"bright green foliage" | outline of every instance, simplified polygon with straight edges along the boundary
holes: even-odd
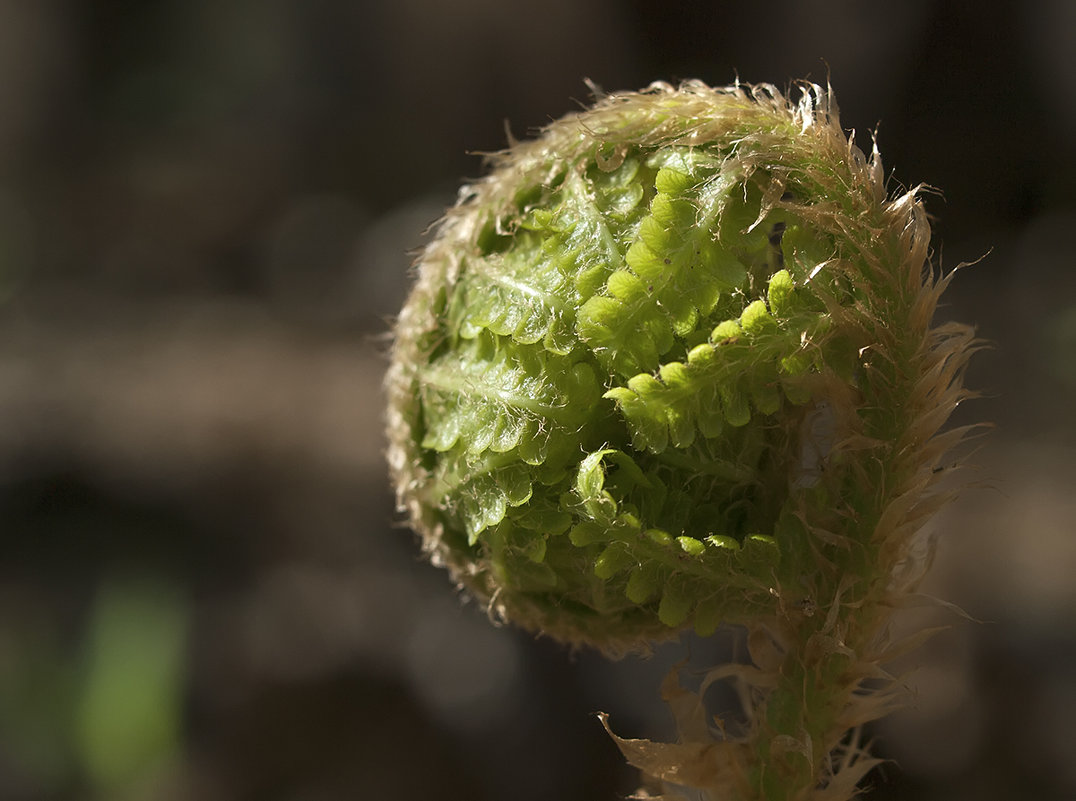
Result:
[[[812,557],[776,529],[779,521],[810,507],[826,509],[847,478],[831,471],[823,488],[816,488],[835,437],[812,441],[813,421],[865,381],[864,363],[877,336],[867,246],[882,226],[875,186],[857,184],[841,170],[866,168],[854,150],[824,164],[799,123],[733,95],[728,106],[650,106],[641,121],[610,108],[604,117],[554,125],[542,139],[509,152],[487,180],[468,190],[423,258],[421,279],[401,319],[393,373],[394,457],[402,494],[429,546],[479,595],[493,597],[506,615],[561,637],[606,645],[633,642],[688,624],[703,632],[772,604],[774,580],[800,581]]]
[[[431,357],[414,371],[421,453],[430,477],[424,492],[450,545],[538,607],[570,606],[583,613],[620,614],[634,626],[648,613],[663,625],[677,627],[705,608],[699,628],[708,629],[728,610],[714,604],[716,587],[746,585],[745,553],[758,558],[755,536],[770,531],[776,514],[766,489],[795,467],[787,431],[770,421],[809,402],[798,383],[821,368],[821,336],[829,323],[825,305],[809,292],[809,272],[816,264],[784,244],[784,235],[803,226],[790,212],[762,209],[766,174],[742,181],[722,170],[727,148],[628,147],[616,168],[600,165],[593,148],[548,183],[520,188],[510,213],[484,222],[423,345]],[[774,549],[757,571],[774,570]]]
[[[696,331],[700,320],[711,314],[723,296],[744,282],[747,272],[737,255],[714,244],[714,222],[726,203],[724,175],[716,174],[712,156],[702,153],[661,152],[651,155],[647,162],[654,166],[675,156],[676,163],[691,170],[685,173],[671,167],[660,168],[654,177],[649,213],[640,220],[624,253],[618,253],[602,292],[584,300],[579,313],[578,333],[608,371],[625,378],[641,371],[658,369],[662,356],[672,348],[677,338],[688,336]]]
[[[844,733],[883,712],[887,702],[863,685],[883,657],[886,621],[915,581],[913,536],[946,496],[934,489],[942,458],[964,432],[937,433],[965,394],[960,377],[975,344],[969,328],[931,323],[946,278],[935,279],[928,265],[929,227],[915,191],[887,199],[878,153],[867,159],[841,129],[828,92],[812,85],[794,105],[769,86],[713,88],[694,82],[604,98],[594,108],[554,123],[538,139],[497,155],[490,175],[465,191],[420,259],[418,282],[400,317],[388,386],[389,459],[401,501],[429,551],[500,616],[569,642],[622,652],[687,627],[708,635],[724,622],[746,624],[753,666],[723,672],[738,679],[750,724],[742,734],[694,742],[703,713],[686,713],[687,736],[671,750],[618,740],[631,761],[656,778],[703,789],[707,798],[795,801],[849,798],[867,766]]]

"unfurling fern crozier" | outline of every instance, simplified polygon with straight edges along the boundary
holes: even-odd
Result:
[[[794,104],[770,86],[715,88],[689,83],[603,97],[594,107],[554,122],[538,137],[494,156],[488,176],[464,189],[419,260],[417,283],[399,318],[389,378],[389,460],[402,505],[433,558],[501,617],[565,641],[622,653],[689,627],[705,635],[724,622],[767,632],[776,683],[760,688],[756,736],[785,739],[779,756],[762,748],[740,768],[736,786],[777,797],[796,781],[819,786],[840,733],[868,715],[854,703],[859,684],[880,656],[889,610],[916,577],[907,571],[914,535],[936,502],[935,468],[962,432],[935,436],[963,395],[960,378],[973,342],[968,328],[931,325],[943,280],[928,265],[929,227],[915,191],[888,198],[877,152],[866,158],[840,127],[829,93],[809,85]]]

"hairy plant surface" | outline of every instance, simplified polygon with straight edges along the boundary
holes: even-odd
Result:
[[[974,343],[969,328],[931,323],[944,285],[928,265],[929,227],[916,190],[887,196],[877,150],[868,159],[842,131],[830,93],[807,84],[794,104],[769,85],[714,88],[691,82],[604,97],[592,108],[554,122],[538,138],[493,156],[489,176],[463,190],[419,260],[417,284],[400,316],[389,379],[389,460],[402,504],[433,558],[502,617],[559,639],[621,653],[688,627],[707,635],[723,622],[748,626],[753,663],[714,672],[741,683],[751,726],[741,736],[683,719],[683,743],[618,742],[631,760],[660,780],[706,789],[716,798],[844,798],[868,766],[844,733],[885,711],[891,696],[862,689],[886,654],[886,622],[919,576],[913,536],[947,495],[934,489],[943,456],[966,432],[938,432],[964,394],[960,377]]]

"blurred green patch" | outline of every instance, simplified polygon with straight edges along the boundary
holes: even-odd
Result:
[[[146,577],[103,580],[94,596],[82,630],[72,629],[70,619],[30,587],[8,586],[0,619],[0,797],[118,799],[144,796],[143,790],[166,768],[175,763],[182,749],[182,707],[185,694],[189,606],[183,594],[170,584]]]
[[[92,786],[106,796],[145,779],[169,762],[180,747],[188,615],[185,601],[174,588],[160,583],[124,580],[105,583],[98,593],[87,633],[85,681],[78,704],[76,736],[78,755]]]

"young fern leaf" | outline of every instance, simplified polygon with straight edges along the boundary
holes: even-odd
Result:
[[[689,627],[708,635],[722,622],[747,626],[754,665],[723,669],[712,676],[740,679],[751,723],[737,738],[673,747],[618,740],[630,758],[655,777],[687,781],[708,797],[774,801],[839,800],[855,790],[857,752],[841,738],[884,706],[861,685],[883,653],[889,615],[912,585],[913,536],[938,501],[935,466],[963,433],[938,433],[965,393],[960,378],[976,343],[969,328],[931,325],[946,278],[937,279],[928,263],[929,227],[916,191],[887,198],[877,150],[868,159],[841,130],[830,92],[808,84],[794,103],[769,85],[714,88],[690,82],[604,97],[594,107],[551,124],[540,137],[493,156],[490,174],[465,190],[418,261],[418,280],[399,318],[388,383],[389,462],[401,504],[431,555],[499,616],[562,640],[620,654]]]
[[[623,266],[610,273],[602,293],[589,298],[580,309],[578,327],[580,338],[593,349],[604,367],[622,378],[657,368],[661,356],[671,348],[676,338],[689,335],[696,329],[699,319],[711,314],[722,294],[741,285],[746,271],[735,256],[714,246],[711,221],[699,220],[698,194],[708,185],[701,177],[666,167],[655,173],[655,194],[648,213],[639,223],[634,239],[623,255]],[[721,209],[721,198],[711,197],[711,215]]]
[[[760,299],[749,303],[738,320],[724,321],[712,331],[709,343],[693,348],[685,362],[672,361],[661,365],[656,376],[645,373],[631,377],[624,386],[614,386],[602,396],[616,402],[628,426],[634,448],[661,454],[669,445],[680,450],[691,445],[696,435],[719,438],[727,425],[737,427],[749,424],[752,413],[766,416],[779,413],[784,402],[801,405],[808,400],[794,390],[783,400],[781,386],[794,386],[811,367],[824,363],[824,355],[808,343],[818,341],[829,323],[824,312],[810,313],[800,308],[791,275],[784,269],[770,277],[767,302]]]

